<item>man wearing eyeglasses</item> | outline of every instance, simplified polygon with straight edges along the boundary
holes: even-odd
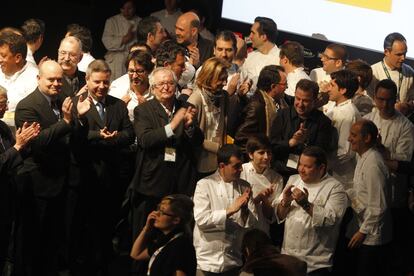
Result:
[[[179,193],[192,196],[195,188],[196,176],[195,161],[193,157],[193,146],[200,146],[204,139],[203,135],[196,122],[196,110],[193,106],[183,107],[182,103],[175,98],[177,79],[171,69],[161,67],[155,69],[150,80],[150,88],[155,98],[137,106],[134,111],[134,126],[138,144],[135,173],[130,186],[130,191],[133,206],[132,211],[133,241],[137,237],[146,220],[149,213],[154,210],[162,197],[172,193]]]
[[[73,36],[70,36],[63,38],[60,44],[58,52],[58,62],[61,66],[63,70],[64,76],[63,74],[62,96],[67,97],[72,97],[76,95],[80,89],[85,86],[85,73],[79,71],[77,66],[81,59],[83,54],[81,41],[77,38]]]

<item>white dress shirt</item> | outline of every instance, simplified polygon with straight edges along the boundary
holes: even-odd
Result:
[[[26,61],[32,63],[32,65],[36,66],[37,68],[37,65],[33,55],[33,53],[28,46],[27,49]]]
[[[82,72],[86,72],[86,70],[88,66],[91,62],[95,60],[95,59],[89,52],[87,53],[83,53],[82,58],[78,64],[77,63],[78,69],[78,70]]]
[[[252,91],[256,90],[256,87],[259,75],[262,68],[268,65],[280,65],[280,60],[279,55],[280,51],[276,44],[266,55],[257,50],[253,51],[254,52],[249,53],[241,69],[242,74],[241,79],[245,79],[247,77],[253,81],[252,85],[251,90]]]
[[[354,177],[354,188],[346,191],[351,201],[351,206],[354,212],[354,216],[348,225],[347,232],[347,237],[350,238],[358,231],[367,235],[362,244],[369,245],[382,245],[391,241],[392,237],[392,225],[391,216],[388,207],[389,202],[388,197],[388,192],[387,181],[389,174],[386,166],[380,153],[372,148],[358,157]]]
[[[262,174],[258,173],[254,167],[252,162],[248,162],[243,164],[243,170],[241,173],[240,178],[246,181],[251,185],[253,198],[255,197],[262,191],[272,186],[274,187],[274,192],[270,196],[269,200],[273,207],[276,203],[276,202],[283,189],[283,180],[282,176],[272,169],[268,167]],[[261,205],[258,205],[258,224],[257,228],[269,234],[269,224],[274,221],[274,217],[270,220],[266,219],[263,214],[261,209]]]
[[[242,265],[241,242],[244,232],[249,228],[254,227],[258,224],[256,207],[250,199],[247,210],[248,214],[245,224],[241,217],[241,209],[227,219],[226,210],[250,185],[245,181],[240,179],[230,183],[224,182],[217,170],[215,173],[198,181],[193,199],[194,203],[194,216],[195,220],[194,235],[194,244],[196,251],[198,269],[215,273],[221,273]]]
[[[37,78],[38,72],[38,68],[30,62],[26,62],[25,66],[22,69],[11,76],[7,76],[2,72],[0,70],[0,85],[4,87],[7,91],[8,100],[9,102],[8,106],[8,110],[6,111],[2,120],[10,126],[14,127],[15,123],[14,118],[15,109],[18,102],[24,98],[36,89],[38,84]]]
[[[284,91],[286,95],[295,96],[295,94],[296,84],[302,79],[306,79],[310,80],[310,78],[305,72],[303,67],[298,67],[293,71],[287,74],[287,82],[288,86],[286,90]]]
[[[355,158],[355,152],[352,152],[351,145],[348,141],[351,125],[361,118],[359,112],[353,103],[351,99],[349,99],[337,105],[336,105],[329,111],[326,114],[331,120],[338,133],[338,148],[336,154],[330,158],[330,166],[333,172],[333,177],[335,178],[344,185],[345,189],[352,188],[353,178],[356,163]]]
[[[302,190],[307,189],[309,193],[308,199],[313,205],[313,216],[310,215],[293,200],[291,208],[285,220],[285,228],[282,249],[282,253],[294,256],[306,262],[308,273],[321,268],[331,267],[334,253],[338,237],[340,224],[347,206],[347,199],[345,191],[341,184],[332,177],[327,174],[318,183],[308,184],[303,182],[299,175],[294,175],[290,177],[285,188],[290,184]],[[283,199],[283,193],[279,198],[279,202]],[[280,223],[283,221],[277,217]]]
[[[399,96],[398,100],[402,102],[407,102],[414,99],[414,72],[413,68],[406,64],[402,64],[402,70],[393,70],[388,66],[384,59],[384,64],[391,78],[395,83],[399,92]],[[382,65],[382,61],[376,63],[371,66],[373,73],[373,78],[370,85],[367,90],[369,95],[373,97],[375,87],[380,80],[387,79],[388,77]],[[402,79],[400,88],[400,71],[401,73]]]
[[[321,66],[320,68],[316,68],[311,71],[310,74],[310,78],[313,82],[314,81],[319,84],[320,82],[325,81],[329,82],[331,79],[330,74],[327,74],[326,71],[325,72]]]
[[[364,118],[373,121],[377,127],[380,135],[382,144],[390,151],[390,157],[392,160],[405,161],[409,161],[411,160],[414,147],[414,128],[412,123],[403,115],[397,111],[394,117],[388,120],[381,118],[379,110],[377,108],[373,108],[372,112],[364,116]],[[407,175],[392,174],[390,179],[392,190],[391,189],[392,207],[401,207],[406,206],[408,191]]]

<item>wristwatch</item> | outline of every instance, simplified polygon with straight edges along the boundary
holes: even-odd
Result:
[[[302,203],[301,206],[305,211],[309,211],[311,207],[311,203],[310,205],[309,201],[306,200],[306,202]]]

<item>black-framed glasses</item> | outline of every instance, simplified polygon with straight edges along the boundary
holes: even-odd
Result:
[[[135,70],[133,69],[128,69],[128,74],[133,75],[134,73],[138,75],[141,75],[145,73],[146,71],[142,69]]]
[[[339,60],[339,58],[337,58],[331,57],[327,55],[324,53],[318,53],[318,57],[322,59],[323,58],[329,60]]]
[[[154,87],[158,88],[159,89],[164,88],[162,87],[167,86],[169,88],[174,86],[177,84],[173,81],[170,81],[166,82],[162,82],[155,84],[154,83]]]
[[[159,204],[156,209],[156,210],[160,216],[164,216],[163,215],[171,217],[175,217],[176,215],[168,213],[162,210],[161,211],[161,207]]]

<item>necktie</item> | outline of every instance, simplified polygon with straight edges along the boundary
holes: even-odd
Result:
[[[104,105],[103,103],[99,102],[96,103],[97,110],[101,119],[102,119],[103,122],[104,120],[105,114]]]
[[[52,100],[54,101],[51,101],[51,105],[52,109],[58,120],[58,122],[61,118],[61,116],[58,105],[57,104],[56,100]]]

